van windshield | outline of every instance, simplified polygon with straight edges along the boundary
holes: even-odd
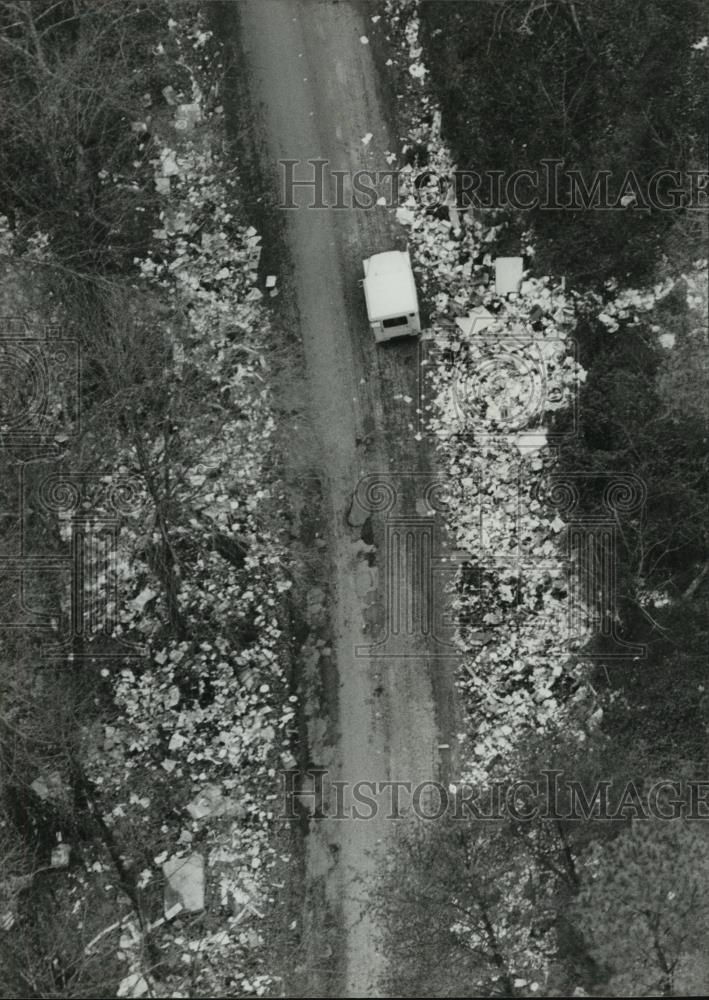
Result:
[[[399,316],[397,317],[390,318],[382,321],[382,326],[385,328],[390,328],[408,324],[407,323],[407,316]]]

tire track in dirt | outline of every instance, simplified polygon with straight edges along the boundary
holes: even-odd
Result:
[[[284,282],[281,311],[300,326],[312,436],[301,464],[322,479],[330,567],[328,619],[332,633],[334,683],[337,693],[336,732],[321,725],[311,727],[311,758],[342,782],[404,780],[419,782],[438,778],[437,743],[450,741],[451,669],[434,658],[422,639],[415,649],[410,637],[391,638],[388,659],[354,650],[371,645],[373,626],[386,620],[384,593],[386,513],[352,508],[352,497],[363,476],[383,476],[399,503],[415,503],[413,492],[434,473],[428,443],[416,441],[410,428],[414,406],[394,397],[417,398],[417,343],[405,340],[376,347],[369,331],[359,281],[364,256],[402,244],[401,235],[386,208],[331,210],[309,209],[312,190],[297,187],[293,195],[299,207],[286,213],[283,228],[290,275]],[[331,170],[388,169],[384,151],[394,148],[376,90],[376,71],[370,47],[359,41],[369,22],[359,5],[323,0],[243,0],[238,5],[240,42],[265,152],[263,167],[278,190],[278,160],[327,159]],[[382,808],[372,820],[313,820],[307,846],[308,881],[324,885],[327,906],[341,921],[342,946],[336,955],[338,992],[345,996],[380,996],[385,957],[380,944],[382,931],[368,905],[369,888],[375,881],[393,826]],[[410,573],[399,585],[423,593],[427,581]],[[314,965],[320,942],[310,941]],[[368,146],[360,140],[369,131],[374,135]],[[403,600],[415,600],[421,594],[407,593]]]

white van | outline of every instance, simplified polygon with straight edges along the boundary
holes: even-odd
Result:
[[[395,337],[417,335],[421,330],[416,288],[408,251],[388,251],[374,255],[363,261],[364,275],[363,284],[369,322],[377,342],[386,341]]]

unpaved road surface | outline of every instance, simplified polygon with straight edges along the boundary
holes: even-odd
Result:
[[[452,663],[438,656],[431,640],[431,621],[440,611],[429,595],[429,526],[437,521],[428,486],[434,482],[429,442],[415,440],[419,344],[409,339],[377,347],[368,329],[359,280],[364,256],[404,244],[392,213],[385,208],[309,209],[314,193],[304,186],[293,193],[299,207],[284,214],[284,232],[291,273],[281,283],[283,306],[300,326],[312,436],[305,461],[323,480],[330,577],[327,590],[337,711],[331,726],[311,722],[311,758],[328,770],[328,778],[345,782],[422,781],[439,778],[442,759],[439,743],[451,743]],[[280,181],[279,160],[327,159],[330,170],[388,169],[385,152],[397,148],[385,122],[371,46],[359,42],[372,28],[365,6],[329,0],[243,0],[237,6],[239,41],[264,151],[264,169],[273,177],[274,197]],[[331,797],[324,818],[312,821],[307,851],[309,880],[321,879],[326,888],[323,903],[341,921],[341,944],[332,956],[340,996],[381,996],[384,965],[382,930],[367,903],[395,824],[386,818],[390,794],[379,795],[380,814],[371,819],[352,819],[350,793],[345,791],[345,819],[333,819]],[[376,477],[382,485],[367,492],[368,477]],[[331,205],[336,196],[330,187],[325,196]]]

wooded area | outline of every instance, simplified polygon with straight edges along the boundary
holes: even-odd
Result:
[[[235,215],[239,198],[225,162],[218,85],[220,54],[197,4],[44,2],[0,4],[0,310],[0,391],[4,399],[0,432],[2,623],[0,742],[0,991],[5,996],[135,996],[192,989],[207,995],[266,988],[260,928],[272,919],[261,899],[263,875],[287,856],[287,830],[278,855],[266,802],[290,735],[289,651],[280,624],[291,582],[280,539],[277,469],[270,462],[274,424],[264,373],[269,334],[256,286],[260,238]]]

